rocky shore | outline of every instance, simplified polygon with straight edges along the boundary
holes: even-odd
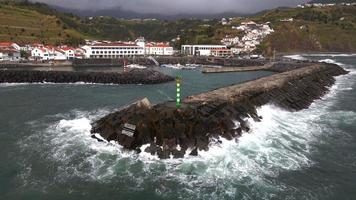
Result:
[[[129,150],[134,150],[139,153],[143,151],[157,156],[162,159],[173,158],[182,158],[186,155],[198,155],[199,150],[208,150],[211,143],[219,142],[221,137],[229,140],[236,139],[249,130],[248,118],[259,122],[263,116],[259,116],[256,109],[264,104],[274,104],[290,111],[296,111],[308,108],[313,101],[324,95],[335,81],[334,76],[342,75],[347,73],[344,69],[336,65],[323,63],[305,63],[301,65],[295,65],[291,67],[280,65],[275,66],[275,71],[286,71],[280,73],[248,82],[218,89],[205,93],[184,98],[181,109],[176,109],[175,102],[167,102],[153,106],[146,98],[137,102],[117,112],[108,115],[93,124],[92,137],[99,140],[116,141]]]
[[[55,83],[75,83],[80,82],[89,83],[112,84],[155,84],[167,82],[175,80],[174,78],[157,71],[149,69],[133,69],[126,72],[119,73],[113,72],[82,72],[72,71],[74,72],[66,71],[47,71],[25,70],[14,70],[8,69],[6,70],[0,70],[0,83],[42,83],[46,82]]]

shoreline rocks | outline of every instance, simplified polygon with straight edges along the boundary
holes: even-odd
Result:
[[[175,102],[167,102],[155,105],[151,105],[147,99],[139,101],[117,112],[108,115],[94,123],[91,132],[99,134],[108,141],[115,140],[127,149],[141,152],[141,147],[145,145],[143,150],[162,159],[173,158],[182,158],[186,155],[198,155],[198,150],[208,150],[211,143],[219,142],[220,137],[230,140],[236,139],[250,130],[247,120],[251,119],[258,122],[263,118],[257,114],[257,108],[266,104],[274,104],[290,111],[296,111],[308,108],[313,101],[321,97],[327,92],[329,87],[334,84],[335,80],[334,76],[342,75],[347,73],[344,69],[336,65],[323,63],[312,63],[308,66],[293,67],[288,71],[255,80],[218,89],[208,92],[184,98],[181,109],[176,109]],[[127,132],[126,125],[132,128]]]
[[[174,81],[174,78],[160,72],[154,70],[148,69],[140,70],[142,69],[133,69],[126,72],[119,73],[113,72],[80,72],[58,71],[47,71],[25,70],[0,70],[0,83],[43,83],[47,82],[54,83],[73,83],[80,82],[89,83],[112,84],[155,84],[167,82]]]

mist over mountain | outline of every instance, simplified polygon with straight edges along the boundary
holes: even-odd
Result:
[[[158,18],[163,19],[192,18],[214,18],[224,16],[246,15],[259,12],[263,10],[271,9],[279,7],[293,7],[301,3],[306,3],[308,0],[256,0],[221,0],[217,1],[207,0],[181,0],[177,1],[159,0],[102,0],[98,1],[90,0],[30,0],[32,1],[45,3],[55,7],[60,10],[74,13],[83,16],[111,16],[121,18]]]
[[[74,9],[57,6],[52,5],[52,7],[59,11],[72,13],[83,17],[100,16],[108,16],[117,18],[130,19],[155,19],[170,20],[194,18],[199,19],[213,19],[225,17],[248,16],[252,15],[248,13],[226,12],[214,14],[179,14],[171,15],[155,13],[140,13],[132,11],[128,11],[121,8],[122,7],[117,7],[109,9],[97,10],[86,10]]]

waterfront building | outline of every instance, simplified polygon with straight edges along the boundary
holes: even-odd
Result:
[[[0,48],[0,62],[3,61],[19,61],[21,58],[20,51],[13,48]]]
[[[116,42],[114,43],[99,43],[91,45],[86,45],[81,48],[85,50],[85,58],[113,58],[130,57],[143,56],[144,54],[144,48],[139,46],[135,44],[121,43]]]
[[[232,56],[232,51],[229,49],[223,48],[221,49],[212,49],[211,52],[211,56],[218,57],[227,57]]]
[[[181,53],[186,55],[203,56],[210,56],[211,54],[211,50],[216,49],[227,49],[227,46],[225,45],[182,45],[181,49]]]
[[[65,47],[58,49],[65,54],[63,55],[65,55],[67,60],[71,60],[75,59],[75,49],[70,47]]]
[[[32,60],[43,61],[55,60],[58,61],[63,60],[67,60],[67,58],[65,52],[62,50],[61,49],[50,46],[37,46],[39,47],[35,47],[31,52],[31,58]]]
[[[21,49],[19,45],[13,42],[0,42],[0,48],[4,48],[13,49],[20,51]]]
[[[170,56],[174,54],[174,49],[167,43],[147,43],[145,46],[145,55],[155,55],[166,56]]]

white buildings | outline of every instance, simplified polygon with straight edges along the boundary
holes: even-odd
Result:
[[[170,56],[174,54],[174,48],[165,43],[147,43],[145,46],[145,55],[157,55],[166,56]]]
[[[15,43],[11,42],[0,42],[0,61],[19,61],[21,58],[20,50],[20,46]]]
[[[181,53],[186,55],[203,56],[210,56],[211,54],[211,50],[218,49],[227,49],[227,46],[225,45],[182,45],[181,49]]]
[[[90,45],[86,45],[81,48],[85,50],[85,58],[115,58],[128,57],[143,56],[144,54],[144,48],[135,44],[119,43],[98,43],[96,44]]]
[[[0,48],[10,48],[20,51],[21,49],[19,45],[15,43],[11,42],[0,42]]]
[[[233,52],[245,53],[249,53],[256,49],[257,47],[262,41],[265,37],[274,32],[274,30],[269,26],[269,22],[268,22],[264,24],[258,24],[252,21],[245,21],[247,22],[242,22],[240,26],[234,27],[231,28],[242,31],[245,33],[241,40],[235,44],[234,43],[234,48]],[[227,42],[222,44],[227,44],[228,40],[227,40],[222,41],[222,42]]]
[[[34,60],[45,61],[54,60],[58,61],[63,60],[68,60],[64,51],[58,48],[53,47],[49,46],[38,46],[40,47],[35,47],[31,52],[31,59]]]
[[[60,49],[64,54],[66,57],[66,59],[71,60],[75,59],[75,49],[70,47],[62,47],[64,48],[60,48]]]
[[[221,43],[227,46],[231,46],[239,43],[240,41],[239,37],[235,36],[237,37],[229,37],[227,36],[221,40]]]
[[[211,56],[218,57],[227,57],[232,56],[232,52],[231,50],[226,48],[221,48],[223,49],[212,49],[211,52]]]
[[[19,51],[15,49],[4,48],[0,48],[0,62],[3,61],[19,61],[21,58],[20,51]]]
[[[140,47],[144,48],[144,55],[153,55],[166,56],[170,56],[174,54],[174,50],[173,47],[170,46],[169,43],[165,43],[161,42],[162,43],[150,42],[146,42],[145,38],[141,37],[135,40],[136,45],[140,46]]]

